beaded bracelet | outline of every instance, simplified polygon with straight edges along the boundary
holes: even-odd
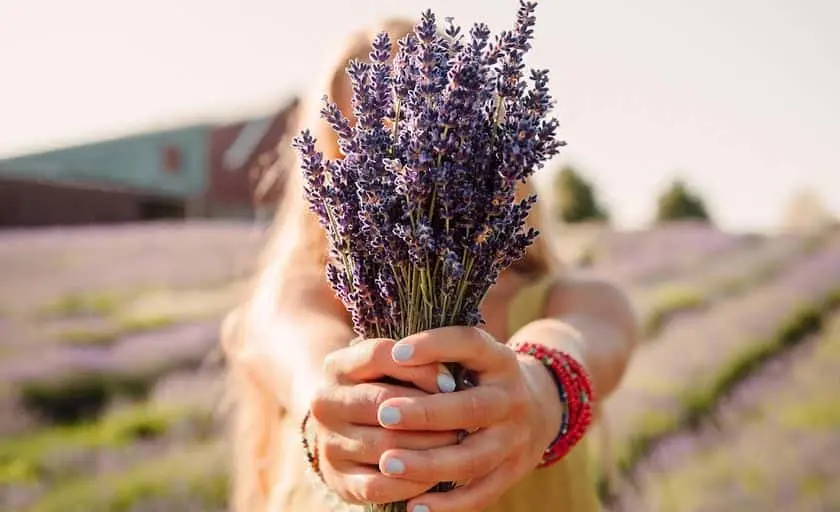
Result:
[[[314,474],[320,478],[323,483],[324,480],[323,475],[320,469],[319,457],[316,438],[314,443],[310,444],[307,434],[307,426],[311,415],[310,411],[307,411],[301,422],[300,429],[300,435],[305,454],[310,467]]]
[[[564,409],[558,434],[546,450],[538,467],[550,466],[565,456],[585,434],[592,420],[592,404],[595,398],[589,376],[580,363],[569,355],[561,351],[550,349],[542,345],[524,342],[512,347],[515,352],[535,358],[546,367],[554,380]]]

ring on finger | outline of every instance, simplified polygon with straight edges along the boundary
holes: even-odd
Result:
[[[474,434],[480,430],[480,428],[473,428],[475,429],[467,430],[459,430],[457,434],[457,444],[461,444],[468,436]]]

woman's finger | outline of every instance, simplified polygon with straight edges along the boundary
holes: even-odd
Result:
[[[389,339],[382,338],[358,340],[347,347],[330,353],[325,359],[324,364],[325,373],[341,381],[352,380],[356,381],[373,380],[378,377],[382,377],[380,372],[377,376],[377,367],[382,367],[382,352],[391,348],[395,342]],[[373,378],[367,377],[373,374]]]
[[[429,393],[450,392],[454,390],[455,384],[451,374],[445,366],[437,362],[425,365],[406,366],[397,364],[391,356],[391,351],[396,341],[389,339],[368,339],[359,341],[351,346],[336,351],[326,356],[324,364],[324,373],[332,382],[343,384],[373,381],[388,377],[413,385]]]
[[[391,353],[393,360],[399,364],[409,366],[420,366],[438,362],[459,363],[467,368],[482,374],[482,383],[504,376],[516,369],[516,356],[510,348],[498,342],[483,330],[471,327],[447,327],[425,331],[406,337],[392,346]]]
[[[460,444],[422,451],[399,449],[387,450],[378,461],[381,472],[394,477],[423,482],[432,480],[445,481],[469,481],[482,477],[500,465],[507,457],[511,450],[509,429],[499,425],[469,436]]]
[[[508,417],[512,410],[511,395],[502,388],[491,386],[480,386],[455,393],[418,396],[405,396],[386,399],[380,404],[377,415],[379,424],[389,429],[434,431],[473,430],[490,426]]]
[[[513,466],[506,461],[496,467],[488,474],[471,482],[464,486],[445,493],[426,493],[410,500],[407,507],[408,511],[439,512],[470,512],[486,509],[498,502],[505,490],[509,488],[512,477],[511,473]]]
[[[413,432],[391,431],[378,427],[351,425],[338,432],[329,432],[319,437],[319,448],[321,456],[331,461],[350,461],[361,464],[378,465],[384,452],[395,449],[408,450],[426,450],[458,444],[458,432]]]
[[[359,465],[346,465],[348,466],[333,468],[342,474],[340,489],[336,489],[344,500],[351,503],[364,504],[377,504],[388,503],[406,500],[420,495],[431,489],[436,484],[432,482],[421,483],[413,481],[393,479],[380,473],[376,469]]]
[[[361,425],[379,425],[378,412],[380,404],[390,399],[399,398],[429,396],[426,392],[413,388],[385,383],[372,382],[346,386],[331,386],[318,389],[315,393],[310,403],[310,409],[313,417],[322,424],[335,427],[349,423]]]

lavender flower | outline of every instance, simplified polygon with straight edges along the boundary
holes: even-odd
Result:
[[[414,31],[396,43],[398,50],[391,61],[391,42],[384,32],[374,39],[368,62],[352,61],[346,69],[352,85],[355,123],[349,122],[335,105],[326,101],[321,114],[335,131],[345,158],[327,162],[315,148],[315,138],[306,130],[292,142],[300,154],[305,177],[305,193],[330,242],[329,282],[351,315],[358,336],[401,338],[422,330],[451,325],[477,325],[483,322],[479,309],[483,298],[502,270],[521,257],[538,233],[523,226],[536,197],[515,201],[515,188],[563,146],[554,136],[559,123],[548,115],[553,103],[547,87],[548,71],[532,71],[528,79],[523,78],[523,60],[533,36],[535,3],[521,0],[514,28],[492,39],[485,24],[476,24],[466,37],[450,19],[442,34],[431,11],[424,12]],[[457,377],[464,372],[462,368],[452,367]],[[402,510],[398,504],[380,510]]]

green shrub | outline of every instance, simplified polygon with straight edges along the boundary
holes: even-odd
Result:
[[[92,292],[90,293],[78,293],[66,295],[59,298],[55,301],[43,307],[40,312],[43,316],[52,316],[65,317],[90,315],[95,316],[107,316],[117,311],[121,305],[122,300],[114,294],[101,292],[97,293]]]
[[[125,396],[133,398],[144,398],[156,379],[141,376],[123,375],[112,373],[102,373],[88,372],[59,379],[51,378],[46,380],[25,382],[20,388],[21,401],[25,409],[51,422],[62,424],[73,423],[97,417],[115,396]]]
[[[650,338],[656,335],[672,317],[679,313],[697,309],[706,305],[707,299],[701,290],[689,287],[669,287],[655,295],[651,309],[644,318],[643,330],[646,337]]]
[[[86,478],[81,478],[50,488],[48,493],[25,512],[128,512],[133,510],[202,511],[225,510],[227,502],[228,478],[226,454],[222,443],[215,442],[190,446],[173,452],[162,457],[146,461],[126,471]]]
[[[53,457],[55,453],[76,454],[117,447],[140,441],[145,441],[164,437],[177,425],[188,425],[193,439],[204,440],[211,438],[211,425],[215,425],[212,412],[182,408],[168,408],[151,406],[144,404],[129,407],[111,412],[98,420],[79,424],[46,428],[8,438],[0,441],[0,483],[47,480],[53,483],[74,475],[74,463],[61,462],[57,466]]]
[[[182,359],[157,360],[138,365],[134,368],[121,371],[116,370],[90,371],[66,374],[58,376],[52,375],[20,383],[18,391],[21,403],[26,410],[48,421],[59,424],[70,424],[95,418],[106,408],[113,399],[123,397],[135,400],[145,398],[151,389],[161,377],[175,371],[196,369],[204,360],[205,354],[196,354],[196,356]]]
[[[57,336],[57,342],[68,344],[90,346],[110,346],[124,336],[162,329],[178,323],[175,318],[165,315],[154,315],[152,316],[131,316],[115,319],[116,325],[98,329],[73,329],[60,332]]]
[[[165,328],[173,325],[177,323],[177,319],[171,316],[162,314],[148,316],[131,316],[120,319],[120,330],[126,333],[133,333],[151,331]]]
[[[554,187],[556,217],[566,223],[601,222],[609,220],[609,215],[605,208],[598,200],[593,184],[582,176],[579,172],[570,167],[565,167],[558,172],[555,178]]]
[[[826,310],[815,306],[804,306],[792,314],[788,320],[775,336],[763,343],[757,343],[722,367],[713,378],[711,385],[687,394],[684,398],[685,408],[683,422],[693,427],[704,417],[711,413],[716,404],[736,386],[767,361],[790,347],[803,341],[810,335],[818,332],[821,328]]]
[[[81,329],[74,329],[62,331],[56,336],[56,341],[63,344],[85,346],[96,346],[103,347],[111,345],[118,340],[118,335],[111,330]]]
[[[672,221],[693,220],[707,222],[711,223],[711,218],[704,202],[702,198],[694,191],[682,179],[677,179],[661,194],[657,200],[656,217],[656,223],[662,223]]]

